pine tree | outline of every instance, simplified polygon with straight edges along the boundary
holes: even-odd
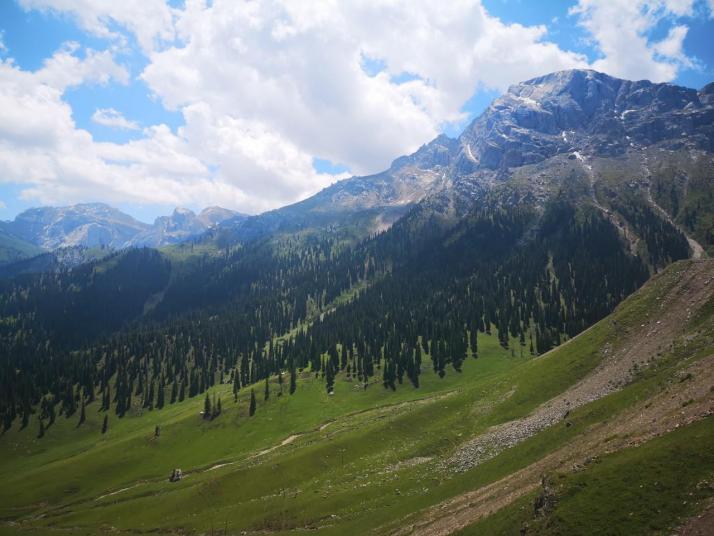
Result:
[[[251,389],[251,393],[249,411],[249,416],[253,416],[255,414],[256,408],[256,401],[255,394],[253,389]]]
[[[153,410],[154,406],[155,388],[155,382],[152,380],[150,384],[148,399],[148,408],[149,410]]]
[[[267,376],[265,379],[265,384],[264,399],[266,402],[269,398],[270,394],[269,380]]]
[[[289,392],[292,396],[296,390],[296,371],[294,365],[291,369],[290,384]]]
[[[164,407],[165,403],[165,389],[163,383],[163,377],[159,382],[158,389],[158,393],[157,408],[160,409]]]
[[[476,327],[477,326],[473,326],[470,333],[471,338],[470,342],[471,346],[472,358],[478,358],[478,331]]]
[[[208,391],[206,392],[204,404],[203,419],[207,419],[205,420],[211,419],[212,415],[211,406],[211,402]]]
[[[238,394],[240,387],[240,380],[239,375],[237,369],[236,370],[234,374],[233,385],[233,389],[234,401],[237,402]]]
[[[105,414],[102,427],[101,433],[104,434],[107,432],[108,428],[108,414]]]
[[[84,400],[82,400],[80,414],[79,423],[78,421],[78,426],[80,426],[85,422],[86,418],[85,404]]]
[[[334,392],[334,388],[335,372],[333,366],[333,361],[329,358],[326,365],[326,389],[329,395]]]

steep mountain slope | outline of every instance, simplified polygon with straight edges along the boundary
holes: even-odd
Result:
[[[95,247],[91,248],[83,246],[62,247],[49,252],[44,252],[32,244],[32,254],[5,264],[0,263],[0,278],[13,278],[24,274],[55,273],[68,271],[87,263],[101,259],[115,253],[112,249],[105,247]]]
[[[230,532],[295,534],[310,530],[323,534],[450,534],[463,528],[468,533],[551,533],[606,532],[616,525],[630,534],[667,532],[703,510],[714,493],[708,485],[714,466],[710,445],[714,434],[711,418],[714,344],[714,261],[684,261],[670,267],[621,304],[614,313],[563,346],[537,358],[514,356],[500,347],[495,335],[482,337],[478,360],[469,358],[461,373],[425,377],[422,387],[391,392],[371,382],[366,391],[355,378],[341,377],[330,397],[312,373],[300,374],[294,396],[275,379],[269,383],[271,397],[258,400],[255,416],[248,416],[250,391],[263,392],[263,384],[247,386],[233,399],[231,384],[217,384],[210,392],[223,401],[221,414],[212,420],[201,419],[204,398],[187,399],[159,411],[144,409],[119,420],[111,414],[107,434],[101,434],[102,412],[95,411],[98,401],[87,404],[86,421],[77,427],[78,415],[57,418],[40,440],[36,436],[38,414],[23,429],[18,422],[0,438],[0,513],[6,534],[41,534],[65,529],[79,535],[101,531],[158,531],[168,534],[199,533],[216,529]],[[181,468],[185,478],[173,483],[167,478],[175,467]],[[432,366],[428,353],[423,366]],[[473,445],[486,445],[480,453]]]
[[[33,244],[19,238],[10,233],[0,223],[0,266],[12,263],[22,259],[37,255],[43,251]]]
[[[255,216],[236,220],[227,220],[211,238],[222,244],[247,241],[280,233],[286,234],[313,229],[338,228],[351,237],[358,239],[385,230],[427,196],[446,187],[447,171],[451,157],[457,146],[457,141],[442,135],[422,147],[412,155],[400,157],[393,162],[389,169],[379,174],[342,180],[301,202]]]

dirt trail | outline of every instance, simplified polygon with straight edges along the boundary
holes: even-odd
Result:
[[[293,442],[299,438],[307,435],[322,432],[337,422],[335,419],[325,422],[318,427],[314,429],[290,435],[279,443],[267,448],[254,453],[242,458],[223,462],[212,465],[204,469],[189,469],[183,473],[183,477],[186,478],[194,474],[205,473],[259,458]],[[424,404],[433,402],[453,395],[457,391],[450,391],[407,402],[401,402],[375,408],[371,408],[355,411],[339,418],[349,421],[353,417],[359,415],[372,412],[380,413],[386,411],[391,413],[404,407]],[[162,479],[142,480],[129,486],[113,491],[108,491],[93,499],[96,501],[126,492],[139,486],[155,482],[164,481],[163,477]]]
[[[714,354],[689,367],[686,381],[676,383],[649,400],[626,411],[618,417],[617,423],[605,423],[594,426],[571,443],[533,464],[494,483],[444,502],[423,512],[421,520],[404,526],[397,534],[439,535],[452,533],[494,512],[536,488],[543,472],[584,463],[584,459],[636,444],[695,420],[714,414],[714,395],[710,390],[714,380]],[[683,334],[686,321],[714,294],[714,261],[698,261],[678,273],[679,280],[666,296],[660,296],[659,310],[653,312],[648,320],[627,336],[625,344],[616,349],[604,348],[604,361],[587,377],[561,395],[545,403],[526,418],[497,426],[468,442],[447,461],[447,467],[457,471],[471,468],[544,429],[562,421],[568,411],[613,392],[631,377],[635,365],[641,368],[658,352],[659,348]]]

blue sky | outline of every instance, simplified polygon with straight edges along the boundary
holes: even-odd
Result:
[[[298,200],[347,175],[376,172],[441,132],[455,136],[512,82],[572,66],[591,66],[624,78],[649,78],[698,88],[714,79],[714,23],[709,2],[693,0],[577,0],[571,1],[477,0],[434,11],[433,2],[412,1],[368,8],[349,2],[328,9],[321,3],[267,1],[248,4],[222,0],[195,6],[154,0],[110,6],[71,0],[7,0],[0,2],[0,106],[0,198],[0,219],[9,219],[30,206],[106,201],[148,222],[178,205],[197,209],[214,204],[254,213]]]

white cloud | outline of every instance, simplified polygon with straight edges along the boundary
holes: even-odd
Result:
[[[206,166],[191,154],[188,145],[163,125],[149,129],[140,141],[123,144],[97,143],[87,131],[77,128],[73,120],[71,107],[62,99],[64,88],[86,81],[102,81],[122,73],[107,62],[96,63],[88,51],[84,61],[65,57],[69,53],[65,48],[53,56],[40,70],[33,72],[23,71],[10,61],[0,61],[0,180],[27,185],[21,197],[46,204],[92,200],[148,202],[152,201],[170,204],[184,204],[215,190]],[[68,69],[60,76],[55,72],[56,65],[65,65]],[[98,65],[106,66],[109,72],[100,72]],[[216,197],[209,194],[211,201],[216,202]],[[232,193],[223,188],[229,198]]]
[[[37,81],[62,91],[67,88],[91,83],[106,84],[112,80],[126,85],[129,80],[129,74],[125,68],[115,63],[112,53],[107,50],[99,52],[91,49],[86,49],[84,58],[79,58],[76,54],[80,47],[78,43],[72,42],[67,42],[52,56],[44,61],[43,67],[36,73]]]
[[[667,60],[676,62],[680,67],[690,67],[694,66],[694,61],[685,54],[683,46],[684,40],[688,32],[688,27],[684,25],[675,25],[669,31],[667,37],[658,42],[654,43],[653,49],[657,55]]]
[[[173,22],[173,11],[164,0],[18,0],[23,9],[33,9],[71,14],[82,28],[91,33],[103,37],[124,40],[124,36],[111,28],[117,25],[125,28],[135,35],[140,46],[147,53],[154,49],[157,43],[174,39]]]
[[[176,18],[179,43],[153,55],[142,77],[167,107],[182,110],[195,105],[204,106],[224,125],[236,130],[257,121],[279,139],[288,140],[306,157],[316,156],[344,164],[358,174],[383,170],[395,156],[409,152],[435,136],[445,123],[462,120],[461,107],[479,86],[503,89],[512,83],[548,71],[587,65],[584,58],[545,42],[546,28],[506,25],[488,15],[477,0],[463,0],[439,5],[429,1],[359,2],[283,1],[245,2],[216,0],[210,7],[201,2],[189,2]],[[380,60],[387,69],[371,77],[360,66],[364,57]],[[406,83],[395,83],[393,77],[409,72],[413,79]],[[238,132],[235,139],[249,139]]]
[[[569,12],[578,16],[582,26],[587,29],[603,56],[593,63],[593,68],[617,76],[630,79],[647,79],[657,82],[670,81],[674,79],[682,67],[691,67],[694,63],[686,55],[683,49],[683,42],[689,27],[681,24],[673,26],[666,37],[658,42],[651,42],[647,35],[661,21],[666,18],[679,17],[692,15],[694,7],[694,0],[580,0]]]
[[[120,112],[112,108],[108,108],[104,109],[96,109],[91,118],[94,123],[109,127],[125,130],[140,130],[139,124],[135,121],[129,120],[123,116]]]

